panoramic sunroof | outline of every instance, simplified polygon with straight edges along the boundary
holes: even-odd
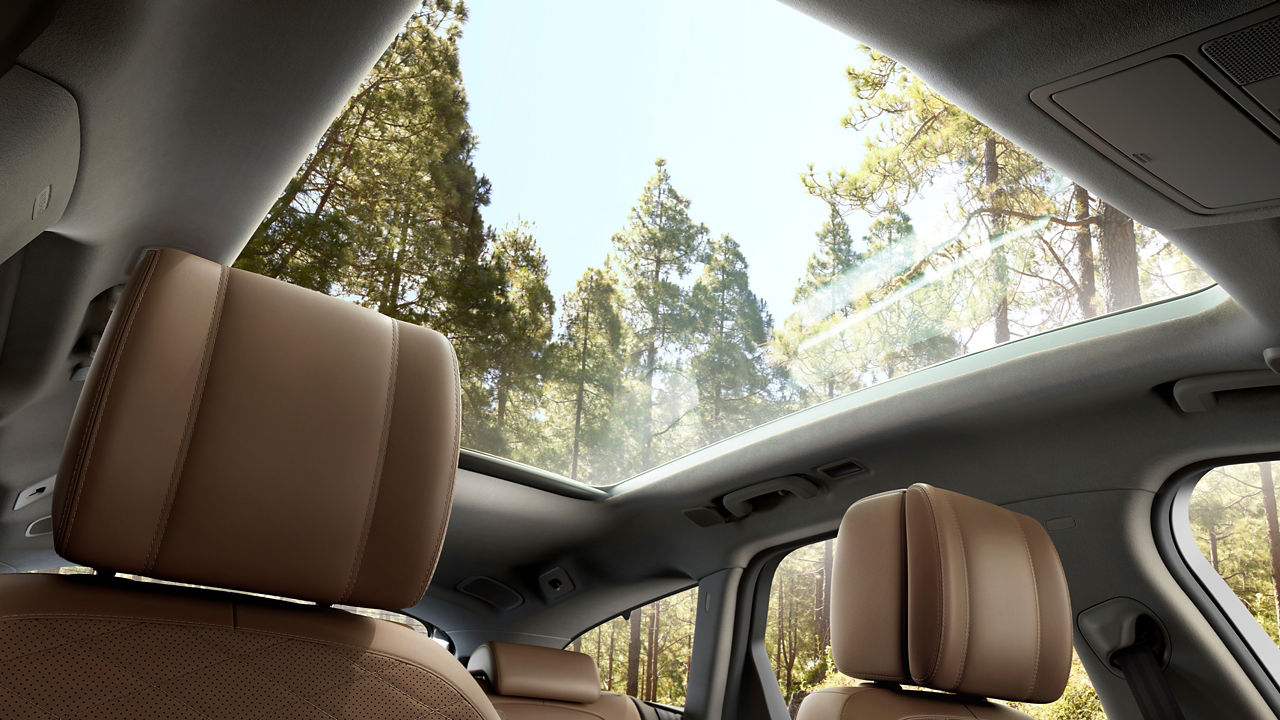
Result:
[[[257,230],[236,265],[358,302],[393,317],[438,329],[455,341],[463,377],[463,447],[519,461],[592,485],[610,485],[751,427],[933,364],[1090,317],[1189,292],[1211,281],[1168,241],[1059,174],[941,97],[899,64],[782,5],[761,1],[744,3],[476,3],[425,2],[347,104]]]

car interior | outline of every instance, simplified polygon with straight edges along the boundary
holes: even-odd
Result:
[[[444,0],[284,0],[268,3],[15,0],[0,13],[0,718],[339,718],[807,720],[879,718],[1263,718],[1280,716],[1280,535],[1270,464],[1280,452],[1280,4],[1249,0],[988,1],[782,0],[786,7],[900,62],[948,101],[1129,216],[1129,238],[1163,237],[1207,282],[1040,332],[996,335],[984,350],[935,357],[806,401],[660,457],[578,481],[578,435],[550,433],[559,463],[572,444],[573,467],[488,449],[468,434],[477,414],[469,378],[486,377],[480,339],[342,290],[325,293],[245,264],[251,239],[406,24],[452,5]],[[737,246],[707,244],[706,266]],[[1063,243],[1086,221],[1063,221]]]

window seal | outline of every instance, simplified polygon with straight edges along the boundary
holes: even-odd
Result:
[[[1269,453],[1218,458],[1197,462],[1176,471],[1156,494],[1152,505],[1154,539],[1158,552],[1169,572],[1221,641],[1273,712],[1280,716],[1280,648],[1265,632],[1232,590],[1208,563],[1195,541],[1190,525],[1189,508],[1191,495],[1200,479],[1211,470],[1228,465],[1280,460],[1280,454]]]

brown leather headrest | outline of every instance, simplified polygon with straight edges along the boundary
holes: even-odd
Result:
[[[510,697],[521,697],[577,703],[594,703],[600,699],[600,679],[595,662],[590,656],[577,652],[505,642],[490,642],[480,645],[472,655],[468,663],[468,671],[474,674],[484,674],[495,694]]]
[[[832,647],[836,666],[845,674],[866,679],[907,682],[939,690],[1016,701],[1049,702],[1059,697],[1067,681],[1071,657],[1071,614],[1065,577],[1057,554],[1044,528],[1034,519],[985,502],[918,483],[905,490],[874,496],[855,503],[847,512],[839,530],[833,575]]]
[[[447,523],[458,456],[460,402],[456,359],[448,341],[434,331],[396,321],[349,303],[172,250],[149,252],[131,279],[102,340],[79,402],[58,475],[53,512],[56,549],[63,557],[88,566],[170,580],[326,602],[395,609],[411,606],[421,598],[435,565]]]

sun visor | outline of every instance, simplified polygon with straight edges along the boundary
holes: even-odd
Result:
[[[1140,179],[1196,213],[1213,214],[1280,205],[1280,84],[1280,42],[1280,19],[1269,9],[1270,16],[1260,21],[1258,12],[1180,39],[1126,59],[1037,89],[1031,98],[1058,121]]]
[[[0,76],[0,173],[0,262],[10,257],[30,241],[60,219],[67,206],[77,173],[80,151],[80,130],[77,104],[69,92],[60,85],[16,65]]]

